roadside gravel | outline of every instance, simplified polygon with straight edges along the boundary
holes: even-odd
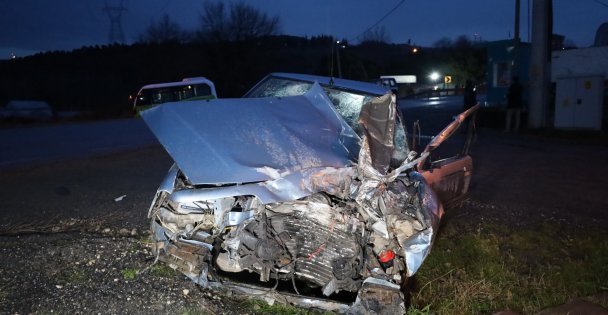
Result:
[[[147,244],[147,235],[123,236],[106,233],[63,233],[0,238],[1,255],[0,266],[0,313],[8,314],[181,314],[190,312],[214,314],[239,313],[240,302],[214,292],[200,289],[180,274],[162,264],[152,265],[154,258]],[[226,305],[231,305],[230,309],[226,309]]]
[[[3,170],[0,179],[0,260],[0,314],[240,314],[254,312],[243,299],[214,291],[202,290],[182,275],[159,263],[151,267],[154,259],[149,247],[146,212],[156,187],[172,162],[161,147],[151,147],[130,152],[84,159],[77,159]],[[604,144],[580,144],[520,135],[503,135],[490,131],[481,134],[473,150],[475,166],[470,199],[460,208],[448,211],[443,224],[482,226],[484,222],[500,223],[513,229],[533,229],[544,223],[554,223],[567,229],[582,230],[592,227],[608,231],[608,198],[605,193],[608,186],[608,147]]]

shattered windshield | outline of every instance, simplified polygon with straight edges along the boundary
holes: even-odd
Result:
[[[272,77],[265,81],[259,85],[252,91],[245,96],[248,97],[254,98],[261,97],[270,97],[274,96],[276,97],[297,96],[305,94],[310,88],[312,84],[308,82],[291,80],[287,79],[277,78]]]
[[[358,121],[362,106],[374,98],[378,96],[361,92],[349,90],[345,90],[334,87],[322,86],[336,110],[343,118],[350,127],[360,136],[362,136],[362,131]],[[245,97],[276,97],[297,96],[305,94],[311,87],[313,83],[292,79],[273,77],[269,77],[248,93]],[[404,160],[408,153],[408,147],[404,128],[400,121],[395,127],[395,150],[393,154],[394,163],[399,164]]]
[[[360,134],[359,129],[358,119],[362,106],[373,98],[378,96],[361,92],[347,91],[339,89],[334,87],[322,86],[324,90],[333,104],[337,112],[340,114],[353,130]],[[305,94],[313,84],[308,82],[282,78],[270,77],[256,87],[245,96],[248,97],[274,97],[296,96]]]
[[[360,127],[358,122],[359,114],[363,105],[376,96],[357,94],[340,90],[324,87],[324,89],[329,98],[334,105],[336,110],[355,131],[360,135]]]

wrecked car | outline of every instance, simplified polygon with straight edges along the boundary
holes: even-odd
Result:
[[[429,159],[433,152],[476,108],[461,114],[419,154],[409,148],[406,129],[397,108],[395,97],[388,88],[369,83],[300,74],[274,73],[265,78],[240,99],[219,99],[165,104],[142,112],[142,117],[175,162],[158,189],[148,212],[157,260],[167,263],[203,287],[220,287],[273,300],[338,312],[400,313],[405,310],[402,288],[409,277],[414,275],[430,251],[443,211],[438,193],[448,201],[457,199],[467,193],[472,163],[466,150],[451,158],[435,161]]]

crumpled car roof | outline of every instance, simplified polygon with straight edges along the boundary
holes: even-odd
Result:
[[[307,93],[301,96],[286,97],[223,99],[170,103],[166,103],[142,112],[141,116],[190,182],[194,184],[213,184],[242,183],[266,181],[300,170],[323,166],[336,167],[350,166],[359,149],[358,144],[359,138],[334,109],[332,104],[321,87],[316,82]]]

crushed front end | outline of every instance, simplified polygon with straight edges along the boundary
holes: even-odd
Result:
[[[391,167],[395,118],[395,98],[387,95],[365,106],[359,120],[365,132],[356,162],[330,166],[325,163],[287,170],[266,166],[252,167],[256,172],[267,176],[266,180],[244,183],[194,184],[182,167],[173,166],[157,192],[149,212],[155,245],[154,250],[159,260],[178,270],[203,287],[223,286],[249,294],[282,295],[281,300],[299,305],[339,312],[368,313],[402,313],[404,309],[402,286],[418,269],[430,250],[443,210],[434,193],[421,175],[412,169],[424,156],[418,157],[412,152],[395,167]],[[335,301],[343,292],[351,293],[352,301]],[[342,124],[337,124],[337,133],[343,135]]]

